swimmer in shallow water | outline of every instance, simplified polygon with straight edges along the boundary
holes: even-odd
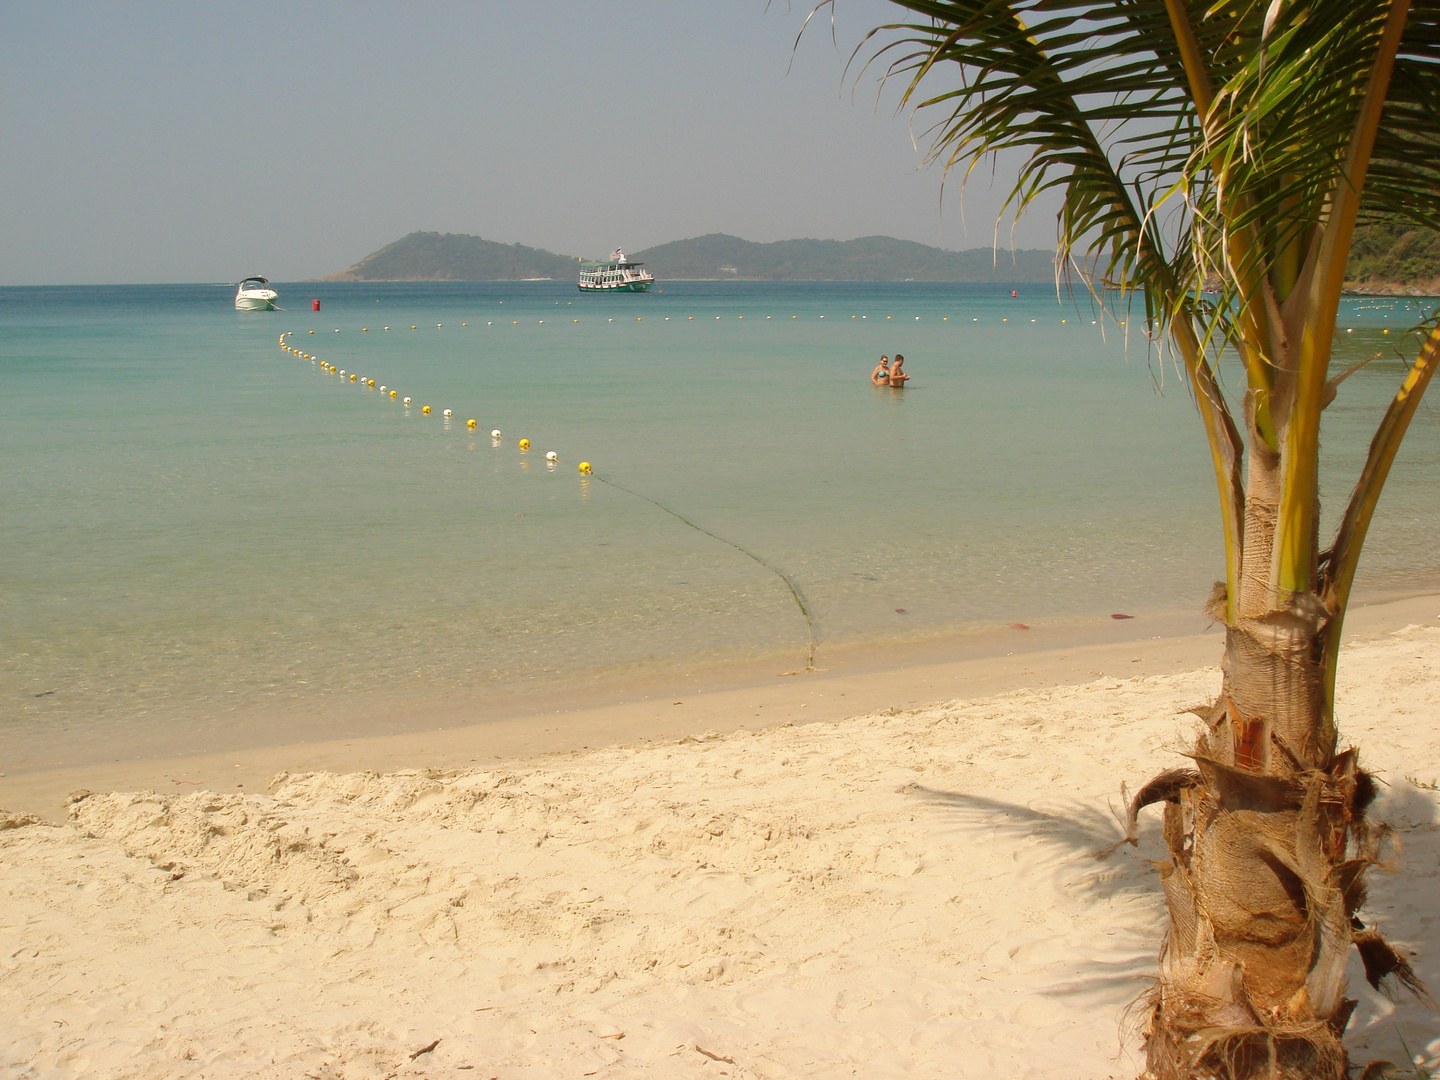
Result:
[[[879,363],[872,372],[871,379],[872,383],[876,385],[888,385],[890,379],[889,360],[888,355],[882,355]]]
[[[903,355],[897,354],[889,372],[889,385],[893,388],[902,388],[911,377],[902,370],[904,359]]]

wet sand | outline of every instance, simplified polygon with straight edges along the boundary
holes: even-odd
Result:
[[[9,767],[0,779],[0,808],[62,821],[66,796],[74,790],[262,790],[266,779],[280,771],[386,771],[398,768],[467,768],[575,752],[623,742],[667,739],[709,731],[768,728],[789,723],[831,722],[887,708],[913,708],[926,703],[1087,682],[1096,678],[1153,676],[1218,664],[1223,646],[1223,631],[1196,618],[1173,617],[1165,620],[1097,620],[1090,626],[1047,632],[1015,631],[1007,641],[964,639],[917,645],[879,645],[840,656],[817,671],[786,674],[748,670],[726,679],[700,677],[661,692],[610,685],[592,692],[606,703],[586,707],[583,692],[555,697],[542,712],[525,707],[525,699],[430,701],[376,709],[352,723],[364,734],[341,738],[307,736],[303,717],[287,724],[300,738],[279,737],[286,727],[256,726],[252,742],[239,735],[233,745],[213,752],[168,754],[147,743],[129,754],[123,740],[109,745],[107,759],[60,767]],[[1440,598],[1424,596],[1354,607],[1346,620],[1346,642],[1367,641],[1410,623],[1424,623],[1440,614]],[[416,730],[415,711],[452,722]],[[344,706],[333,702],[316,728],[326,733],[336,726],[329,713]]]

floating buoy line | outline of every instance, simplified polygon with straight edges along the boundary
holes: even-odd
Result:
[[[583,460],[577,466],[583,487],[592,478],[630,496],[648,503],[696,531],[737,550],[777,577],[785,586],[804,620],[807,634],[807,642],[805,671],[813,671],[816,645],[813,620],[799,585],[785,572],[761,556],[737,542],[709,530],[662,503],[595,472],[591,462]],[[279,335],[279,345],[282,350],[316,365],[322,370],[336,374],[344,381],[376,390],[376,380],[338,368],[312,354],[290,345],[286,339],[295,334],[292,330]],[[548,468],[553,471],[559,462],[559,454],[551,449],[543,455]],[[388,400],[396,400],[400,392],[383,384],[377,389]],[[521,453],[529,453],[531,446],[529,438],[520,438],[515,445]],[[503,433],[497,428],[491,431],[492,445],[499,446],[503,440]],[[478,427],[478,419],[470,418],[465,421],[466,430],[473,431]],[[453,417],[453,409],[444,408],[441,415],[448,423]],[[432,415],[432,406],[424,403],[421,407],[421,415]],[[412,398],[406,395],[401,402],[406,407],[412,406]]]
[[[376,390],[387,400],[399,400],[407,409],[415,404],[411,396],[401,398],[399,391],[383,383],[377,387],[376,380],[339,368],[317,356],[289,344],[287,338],[294,335],[295,331],[286,331],[279,336],[279,347],[297,358],[310,361],[322,370],[339,376],[342,382],[348,382],[367,389]],[[558,453],[552,450],[544,454],[547,467],[553,471],[560,461]],[[453,409],[444,407],[440,414],[448,426],[455,416]],[[498,446],[504,439],[499,428],[491,430],[492,443]],[[528,453],[531,445],[528,438],[522,438],[516,443],[522,453]],[[592,474],[589,462],[581,462],[579,469],[582,477]],[[466,429],[472,432],[476,430],[479,422],[474,418],[468,418],[465,422]],[[420,411],[422,416],[432,416],[433,405],[421,404]],[[368,332],[368,328],[362,328],[362,332]],[[339,327],[333,332],[340,333]]]
[[[1357,298],[1346,297],[1345,301],[1350,305],[1350,311],[1356,314],[1368,312],[1408,311],[1412,308],[1408,305],[1402,309],[1396,302],[1357,302]],[[1059,317],[1057,321],[1050,318],[1042,319],[1035,317],[1029,317],[1025,320],[1030,324],[1041,325],[1071,325],[1084,326],[1087,322],[1080,311],[1072,311],[1073,319],[1067,316]],[[932,313],[924,316],[918,315],[909,318],[914,322],[928,321],[964,326],[964,317],[958,314],[952,318],[948,315],[936,315]],[[653,323],[658,322],[681,321],[692,322],[697,321],[696,315],[652,316],[636,316],[632,321],[641,322],[648,320]],[[507,321],[510,327],[555,324],[555,320],[539,319],[522,321],[517,319]],[[760,316],[751,314],[751,322],[762,321],[785,320],[783,316],[769,315]],[[507,325],[504,320],[487,320],[482,325],[477,321],[477,328],[488,328]],[[973,316],[968,320],[973,324],[982,323],[993,324],[997,319]],[[847,319],[858,322],[869,322],[869,314],[850,314]],[[886,321],[896,321],[897,315],[876,315],[877,322]],[[1008,316],[998,316],[999,324],[1012,324],[1012,319]],[[732,317],[737,321],[743,321],[748,317],[743,314],[736,314]],[[1089,325],[1100,325],[1100,318],[1093,318],[1087,321]],[[615,324],[618,317],[606,317],[604,321],[608,324]],[[791,314],[788,321],[798,321],[803,317],[797,314]],[[828,325],[835,326],[835,318],[844,319],[844,314],[829,319]],[[714,315],[714,321],[722,321],[732,316]],[[358,332],[365,333],[371,332],[372,328],[363,325]],[[820,321],[827,321],[827,315],[820,314],[813,317]],[[393,330],[389,324],[379,328],[383,333]],[[412,331],[420,330],[419,324],[410,324],[408,329]],[[1115,322],[1122,326],[1126,325],[1128,320],[1116,318]],[[471,327],[468,321],[463,321],[458,325],[463,329]],[[627,315],[617,320],[623,324],[631,320]],[[582,318],[572,317],[572,324],[582,323]],[[444,328],[446,324],[437,322],[435,329],[439,330]],[[336,327],[331,331],[337,334],[342,332],[342,328]],[[316,330],[308,330],[308,335],[316,335]],[[1344,328],[1349,332],[1353,332],[1353,328]],[[1381,318],[1389,318],[1387,313]],[[287,332],[287,336],[296,332]]]
[[[807,635],[806,671],[813,671],[817,644],[812,616],[799,585],[781,569],[741,544],[707,529],[660,502],[595,472],[591,462],[583,460],[576,464],[583,488],[591,478],[632,497],[648,503],[697,532],[737,550],[775,576],[783,583],[805,622]],[[398,390],[383,384],[377,387],[374,379],[339,369],[314,355],[289,344],[286,339],[295,335],[296,331],[287,331],[278,338],[281,349],[353,384],[377,391],[388,400],[398,400],[407,408],[414,406],[410,396],[401,397]],[[1353,312],[1396,310],[1395,302],[1376,299],[1354,304]],[[549,449],[543,456],[548,470],[554,471],[561,460],[557,452]],[[529,454],[532,445],[527,437],[515,441],[521,454]],[[501,430],[496,428],[490,431],[493,446],[499,447],[504,440]],[[478,419],[468,418],[465,422],[466,430],[473,432],[478,428]],[[858,322],[870,320],[868,314],[851,314],[848,319]],[[454,417],[453,409],[446,408],[440,413],[448,424]],[[421,416],[431,416],[433,406],[421,404]],[[672,321],[672,316],[652,316],[651,322]],[[1001,315],[999,323],[1011,326],[1009,317]],[[951,323],[950,316],[939,316],[938,322]],[[1071,319],[1062,316],[1058,324],[1068,325]],[[509,321],[513,328],[521,325],[519,319]],[[535,325],[545,325],[546,319],[536,319]],[[418,332],[418,324],[410,324],[409,330]],[[493,327],[496,320],[488,320],[484,327]],[[792,313],[789,321],[798,321],[800,316]],[[697,321],[693,315],[684,317],[687,322]],[[971,323],[981,323],[980,317],[971,317]],[[605,322],[613,324],[617,319],[608,316]],[[644,316],[636,316],[634,322],[644,322]],[[436,323],[435,330],[443,329],[444,323]],[[391,331],[391,326],[383,325],[382,332]],[[765,315],[763,320],[772,321],[775,316]],[[735,315],[736,321],[744,320],[745,315]],[[1039,320],[1031,317],[1028,322],[1035,325]],[[461,328],[469,328],[469,322],[461,322]],[[893,316],[887,315],[880,321],[893,320]],[[316,330],[309,330],[307,336],[315,336]],[[1343,332],[1353,333],[1353,328],[1346,327]],[[333,333],[341,333],[341,328],[335,326]],[[922,321],[922,316],[914,316],[913,321]],[[1077,325],[1085,324],[1082,318],[1075,321]],[[370,333],[367,325],[359,332]],[[579,324],[580,318],[572,318],[572,323]],[[957,315],[956,325],[964,325]],[[716,314],[715,321],[721,321],[723,317]],[[1090,320],[1090,325],[1096,325],[1099,320]]]

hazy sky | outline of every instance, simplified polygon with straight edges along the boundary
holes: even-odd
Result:
[[[939,169],[920,169],[908,114],[896,114],[894,92],[876,105],[876,79],[842,82],[846,60],[866,30],[903,13],[878,0],[839,0],[835,43],[827,15],[791,50],[811,0],[536,0],[462,3],[124,3],[0,2],[0,284],[225,281],[255,272],[283,280],[329,274],[415,229],[466,233],[587,257],[719,231],[758,241],[890,234],[952,249],[990,245],[999,185],[973,180],[962,205],[955,183],[941,208]],[[1054,210],[1033,213],[1012,235],[1016,247],[1051,247]]]

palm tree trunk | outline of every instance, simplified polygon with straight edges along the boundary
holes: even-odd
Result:
[[[1224,685],[1192,752],[1198,769],[1166,805],[1163,827],[1172,862],[1161,873],[1171,920],[1149,1034],[1148,1072],[1158,1080],[1191,1077],[1343,1080],[1347,1063],[1340,1041],[1353,1002],[1344,999],[1344,969],[1351,941],[1346,897],[1337,871],[1345,862],[1360,786],[1353,752],[1334,755],[1324,732],[1324,711],[1310,690],[1323,676],[1313,652],[1318,620],[1278,611],[1269,619],[1249,620],[1228,629]]]
[[[1131,815],[1148,803],[1165,801],[1164,834],[1171,861],[1160,869],[1171,920],[1147,1032],[1147,1076],[1160,1080],[1343,1080],[1348,1062],[1340,1040],[1355,1002],[1344,998],[1344,970],[1352,940],[1352,917],[1362,895],[1361,872],[1375,857],[1362,815],[1374,787],[1356,767],[1355,751],[1336,752],[1337,739],[1327,704],[1323,637],[1330,613],[1313,593],[1277,598],[1270,574],[1277,508],[1279,459],[1262,440],[1253,440],[1247,480],[1240,596],[1227,632],[1221,694],[1209,711],[1191,754],[1197,768],[1164,773],[1136,797]],[[1223,613],[1227,605],[1216,598],[1211,613]]]

